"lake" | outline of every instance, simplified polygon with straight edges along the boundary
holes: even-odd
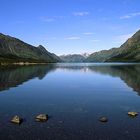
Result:
[[[104,64],[100,63],[95,64],[90,63],[60,64],[37,65],[23,66],[8,66],[0,68],[0,140],[14,140],[18,139],[23,140],[119,140],[136,140],[140,139],[140,115],[134,118],[129,117],[127,114],[128,111],[135,111],[140,112],[140,64],[129,64],[117,63],[113,64],[107,63]],[[45,113],[49,115],[49,120],[43,123],[35,122],[35,116],[41,113]],[[14,115],[18,115],[24,118],[24,122],[20,125],[11,124],[9,121]],[[99,118],[105,115],[108,119],[108,123],[100,123]]]

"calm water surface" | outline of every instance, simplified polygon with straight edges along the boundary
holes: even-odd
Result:
[[[1,67],[0,70],[0,140],[66,140],[140,140],[140,115],[135,118],[130,118],[127,114],[128,111],[135,111],[140,112],[140,64],[123,64],[56,64],[33,66],[17,66]],[[12,116],[17,114],[24,118],[24,122],[20,126],[12,124],[9,121]],[[49,120],[44,123],[38,123],[34,121],[34,117],[41,113],[45,113],[49,115]],[[97,120],[102,116],[107,116],[109,120],[107,123],[103,124]]]

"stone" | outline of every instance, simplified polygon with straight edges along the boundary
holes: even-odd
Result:
[[[48,115],[44,114],[40,114],[36,116],[35,120],[39,122],[44,122],[48,120]]]
[[[108,119],[106,117],[102,117],[98,120],[101,122],[105,122],[103,123],[108,122]]]
[[[136,117],[138,114],[139,113],[135,112],[131,111],[133,112],[128,112],[128,115],[132,117]]]
[[[63,123],[63,121],[58,121],[59,123]]]
[[[12,123],[17,124],[21,124],[23,121],[24,120],[20,117],[16,115],[17,116],[14,116],[11,120]]]

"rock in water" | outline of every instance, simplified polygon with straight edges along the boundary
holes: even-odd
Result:
[[[135,117],[139,114],[136,112],[128,112],[128,115],[132,117]]]
[[[48,120],[48,115],[44,114],[40,114],[36,116],[35,120],[39,122],[44,122]]]
[[[108,119],[106,117],[102,117],[98,120],[101,122],[108,122]]]
[[[23,121],[24,120],[20,117],[16,115],[17,116],[14,116],[11,120],[11,122],[17,124],[21,124]]]

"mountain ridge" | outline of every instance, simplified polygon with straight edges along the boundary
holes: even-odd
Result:
[[[47,63],[66,62],[70,63],[87,62],[140,62],[140,30],[138,30],[135,34],[119,47],[117,48],[112,48],[108,50],[103,50],[96,52],[93,53],[89,55],[87,53],[81,54],[76,54],[60,55],[59,57],[56,55],[48,51],[41,45],[40,45],[37,47],[34,46],[24,42],[21,40],[11,36],[0,33],[0,64],[5,63],[17,63],[21,62],[36,63]]]
[[[117,48],[112,48],[108,50],[103,50],[96,52],[95,52],[84,58],[82,55],[76,54],[60,56],[61,60],[65,62],[140,62],[140,30],[137,31],[137,32],[124,43],[119,47]]]
[[[86,62],[140,62],[140,31],[139,29],[136,33],[123,44],[118,48],[113,48],[108,50],[104,50],[97,52],[91,54],[85,61]]]
[[[79,62],[83,62],[85,60],[86,56],[81,54],[69,54],[67,55],[61,55],[59,56],[62,61],[63,62],[74,63]]]
[[[14,37],[8,36],[10,35],[5,35],[1,33],[0,34],[0,63],[11,63],[20,62],[37,63],[53,63],[58,62],[61,60],[54,54],[49,52],[41,45],[40,45],[37,47],[36,47],[25,42],[21,40]]]

